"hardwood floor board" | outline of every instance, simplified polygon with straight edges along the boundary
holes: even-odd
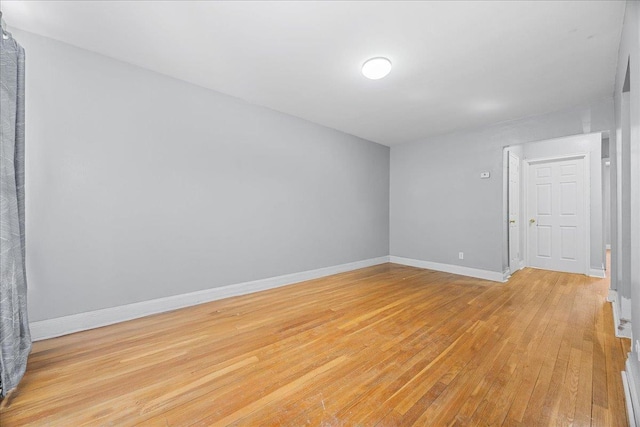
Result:
[[[607,377],[606,368],[612,368],[607,366],[605,352],[606,352],[604,335],[607,333],[604,324],[603,314],[602,310],[596,310],[595,317],[596,319],[595,324],[596,332],[593,338],[593,357],[594,361],[593,382],[593,390],[592,399],[593,405],[604,408],[608,407]]]
[[[496,351],[484,353],[482,357],[476,357],[477,363],[467,365],[465,372],[461,372],[450,385],[423,414],[419,420],[429,421],[436,425],[450,425],[456,418],[463,419],[468,418],[474,413],[481,401],[485,398],[486,394],[476,387],[490,372],[505,363],[515,349],[515,345],[505,340],[500,340],[500,336],[494,334],[495,344],[491,347]]]
[[[558,372],[555,368],[557,359],[560,353],[562,340],[567,324],[567,320],[570,314],[571,301],[565,301],[563,304],[557,296],[562,295],[560,291],[563,279],[556,283],[557,285],[552,294],[550,305],[552,309],[549,313],[550,317],[550,324],[545,331],[549,333],[541,346],[535,351],[539,351],[543,354],[542,364],[537,377],[534,388],[533,388],[522,420],[525,424],[539,422],[540,418],[545,416],[544,409],[544,405],[549,388],[552,381],[554,372]],[[561,359],[558,365],[562,365]],[[552,390],[551,393],[556,392]]]
[[[275,401],[280,398],[285,397],[295,396],[296,392],[305,386],[305,383],[311,379],[318,381],[323,374],[330,373],[333,368],[347,361],[347,356],[343,355],[329,361],[325,364],[302,376],[264,396],[257,400],[255,400],[248,404],[243,406],[235,412],[219,420],[214,416],[209,415],[190,425],[215,426],[224,426],[262,407],[267,403]],[[189,416],[192,418],[193,414]]]
[[[471,426],[485,426],[490,425],[483,420],[483,415],[490,413],[493,409],[494,404],[490,401],[484,398],[481,402],[476,411],[470,416],[469,421],[466,425]]]
[[[583,345],[581,359],[578,393],[576,400],[575,417],[575,425],[590,425],[592,418],[591,410],[592,406],[592,389],[593,385],[592,381],[593,363],[593,342],[589,340],[584,340]]]
[[[498,394],[495,397],[496,403],[491,414],[487,414],[488,419],[495,421],[505,419],[511,411],[512,405],[517,402],[524,408],[528,402],[528,397],[526,393],[517,393],[523,383],[526,389],[531,389],[531,379],[525,380],[530,372],[529,368],[534,354],[546,328],[546,307],[545,302],[549,297],[550,293],[539,290],[534,295],[528,294],[524,297],[530,302],[538,302],[531,305],[529,309],[521,312],[518,320],[512,322],[510,327],[505,331],[505,335],[510,337],[517,345],[515,350],[502,369],[497,383],[489,390],[488,394]],[[515,400],[521,396],[525,399],[519,401]]]
[[[554,420],[556,425],[573,425],[575,419],[575,415],[577,403],[580,374],[580,367],[582,355],[582,350],[573,348],[570,351],[570,355],[566,373],[558,395],[557,401],[554,405],[554,410],[551,419]]]
[[[348,419],[355,425],[372,425],[390,411],[385,404],[389,397],[400,389],[412,375],[410,370],[415,370],[417,362],[431,360],[437,352],[426,346],[422,351],[416,354],[412,351],[403,351],[396,360],[392,360],[390,364],[372,384],[364,384],[364,391],[345,403],[337,412],[339,419]]]
[[[556,356],[548,392],[546,393],[542,409],[542,414],[538,421],[541,423],[556,424],[556,419],[558,412],[558,407],[561,402],[563,388],[571,385],[571,381],[567,382],[567,378],[569,374],[569,363],[574,337],[580,337],[581,335],[573,326],[572,320],[577,316],[576,311],[575,297],[571,302],[567,301],[566,309],[569,314],[568,319],[563,322],[565,327],[558,352]],[[573,275],[572,279],[575,279],[576,284],[581,283],[580,277]],[[562,289],[562,293],[566,295],[566,286]],[[571,415],[575,406],[575,400],[571,410]]]
[[[551,320],[553,307],[549,302],[552,292],[540,293],[545,296],[541,301],[535,315],[517,342],[516,354],[520,357],[519,373],[518,377],[511,380],[512,384],[515,388],[507,417],[516,421],[521,422],[536,384],[545,359],[547,349],[554,335],[556,326]]]
[[[388,386],[378,388],[376,391],[385,393],[386,394],[368,393],[366,402],[358,401],[355,406],[359,406],[360,413],[350,406],[351,415],[356,414],[355,417],[360,423],[361,408],[371,402],[375,407],[374,412],[385,405],[391,405],[391,401],[397,401],[403,398],[402,392],[408,382],[412,381],[419,373],[428,369],[432,366],[437,363],[440,358],[446,355],[446,349],[457,342],[457,340],[452,343],[449,339],[445,341],[441,340],[437,342],[431,341],[427,341],[415,355],[403,365],[410,368]],[[367,426],[375,417],[366,416],[362,423]],[[381,400],[376,400],[379,395]],[[458,329],[459,332],[465,329]],[[388,412],[384,409],[383,412]]]
[[[511,342],[503,339],[503,334],[498,330],[494,328],[489,328],[490,332],[489,339],[482,343],[471,344],[473,351],[470,362],[466,364],[462,370],[456,375],[450,386],[443,395],[439,397],[434,406],[433,417],[436,418],[447,414],[441,409],[446,407],[446,399],[450,393],[450,403],[459,402],[461,397],[464,396],[468,403],[472,402],[474,397],[484,396],[486,391],[482,386],[484,380],[491,377],[494,382],[496,379],[490,376],[495,372],[501,371],[496,366],[503,366],[506,360],[510,360],[515,347]],[[492,351],[486,352],[489,347]],[[425,416],[430,414],[425,413]]]
[[[623,425],[626,421],[623,386],[620,372],[625,371],[625,365],[623,356],[618,352],[606,351],[605,354],[607,366],[607,380],[608,406],[609,412],[613,425]],[[615,346],[615,337],[608,333],[604,333],[605,345],[609,348]],[[605,316],[610,315],[606,310],[602,310],[605,311]]]
[[[175,383],[177,379],[173,376],[171,384],[167,384],[162,387],[158,387],[160,394],[162,394],[162,390],[168,387],[174,387],[177,385]],[[159,365],[159,375],[166,375],[167,371],[165,367]],[[292,348],[292,353],[299,354],[298,348],[300,349],[299,345],[296,342],[296,346]],[[196,375],[204,368],[199,366],[199,369],[193,369],[196,367],[192,367],[192,369]],[[273,365],[281,365],[278,356],[273,361]],[[170,406],[175,405],[177,399],[172,399]],[[193,397],[192,394],[183,396],[186,398],[188,397],[189,399]],[[207,352],[209,353],[216,350],[214,349],[209,349]],[[279,356],[288,357],[287,353]],[[148,390],[144,389],[145,393],[148,393]],[[127,411],[120,411],[121,414]],[[135,410],[139,408],[131,408]],[[187,384],[190,382],[187,380]],[[147,412],[144,409],[143,412]],[[166,409],[167,404],[164,408]],[[302,348],[304,351],[304,346]],[[312,342],[309,342],[310,345]],[[199,395],[203,393],[199,393]]]
[[[299,389],[305,381],[313,379],[320,374],[328,371],[338,363],[344,363],[348,357],[337,350],[311,366],[292,366],[284,371],[276,372],[261,369],[259,365],[247,377],[240,377],[245,381],[233,381],[216,390],[211,390],[200,399],[195,401],[188,401],[169,410],[165,410],[156,418],[151,418],[152,421],[166,420],[171,425],[189,425],[193,421],[205,425],[212,425],[205,423],[204,418],[211,416],[209,412],[213,401],[215,400],[216,413],[212,415],[229,420],[233,415],[239,418],[251,412],[260,406],[268,403],[279,396],[286,395],[287,391],[293,392]],[[243,383],[250,381],[251,389],[242,388]],[[275,381],[270,380],[276,376],[282,379]],[[215,391],[215,399],[212,395]]]
[[[476,341],[484,336],[478,334],[474,337],[462,335],[455,341],[431,360],[427,360],[427,364],[409,380],[395,393],[388,399],[387,403],[395,408],[398,413],[405,414],[421,397],[425,393],[438,382],[443,382],[447,375],[455,375],[461,369],[458,365],[467,363],[471,352],[471,348],[466,346],[471,340]],[[457,351],[461,351],[460,356],[453,354]]]
[[[77,425],[100,425],[104,419],[109,418],[119,425],[125,425],[130,420],[134,420],[138,423],[145,420],[149,415],[159,411],[164,413],[169,407],[174,407],[181,402],[199,398],[203,395],[205,390],[215,389],[214,385],[219,378],[228,375],[242,375],[242,368],[255,364],[259,360],[255,357],[250,357],[239,361],[223,368],[218,368],[214,371],[205,375],[196,375],[181,381],[170,381],[164,380],[160,377],[152,377],[153,384],[143,385],[133,391],[105,397],[101,404],[93,405],[90,411],[86,411],[81,418],[75,417],[68,422]],[[125,404],[114,405],[114,400],[121,400],[126,399]],[[166,390],[170,386],[171,390],[168,394]],[[165,402],[169,400],[169,405]]]
[[[357,346],[357,341],[354,341],[353,337],[350,338],[352,339],[347,340],[346,339],[342,345],[345,349],[347,349],[351,346]],[[253,388],[259,388],[259,384],[257,385],[254,380],[254,383],[252,387]],[[280,358],[275,358],[274,360],[274,364],[277,365],[278,363],[278,359],[282,359]],[[271,369],[270,372],[272,374],[278,374],[278,372]],[[361,342],[359,346],[360,348],[364,348],[364,342]],[[269,386],[273,386],[276,384],[274,383],[270,383]],[[291,374],[292,377],[296,375],[297,374]],[[292,361],[293,362],[295,362],[295,360],[288,359]],[[335,348],[334,346],[333,351],[335,351],[336,347]],[[296,352],[299,353],[304,354],[298,351]],[[268,378],[264,379],[268,380]],[[267,385],[264,386],[267,387]],[[338,344],[340,343],[335,343]]]
[[[189,426],[193,425],[282,426],[415,426],[490,425],[517,426],[560,424],[617,426],[627,424],[620,374],[630,343],[614,337],[610,306],[605,301],[609,280],[533,269],[520,270],[505,284],[393,264],[384,264],[252,294],[212,302],[35,343],[25,378],[16,392],[0,404],[1,426]]]
[[[585,388],[591,395],[591,351],[584,344],[586,334],[582,325],[589,325],[590,314],[591,310],[583,290],[577,295],[571,322],[571,347],[567,371],[561,387],[559,401],[555,407],[554,418],[557,420],[556,424],[569,425],[591,422],[585,418],[586,413],[580,414],[579,412],[589,405],[589,400],[584,392],[581,393],[581,388]],[[582,403],[579,399],[583,399]]]
[[[345,423],[350,416],[338,416],[339,410],[343,408],[347,402],[357,399],[374,385],[388,383],[389,364],[401,362],[409,357],[408,352],[389,353],[384,360],[374,357],[376,349],[366,349],[366,354],[354,354],[350,364],[345,366],[342,372],[335,372],[334,378],[340,379],[324,383],[315,383],[307,386],[295,401],[275,403],[261,410],[242,420],[245,425],[259,425],[258,421],[266,418],[265,414],[281,412],[292,413],[299,412],[298,416],[288,420],[290,425],[322,425],[328,423],[332,425],[328,420],[335,420],[340,419]]]
[[[420,419],[425,410],[429,409],[440,395],[446,390],[447,384],[439,381],[434,384],[423,394],[419,398],[409,409],[402,413],[401,424],[404,425],[425,425],[425,421]],[[394,409],[394,415],[397,413]]]
[[[608,408],[605,408],[598,405],[593,405],[592,410],[592,421],[591,426],[596,427],[610,427],[615,426],[612,421],[610,412],[609,412]]]
[[[504,427],[526,427],[524,424],[518,421],[508,418],[507,418],[502,425]]]
[[[511,355],[501,370],[493,385],[484,397],[491,400],[493,404],[490,412],[485,412],[480,418],[484,420],[491,425],[501,425],[506,417],[515,397],[515,391],[520,382],[524,371],[520,367],[520,362],[522,358],[523,354],[516,349]]]

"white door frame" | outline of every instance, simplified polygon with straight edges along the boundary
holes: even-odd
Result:
[[[522,205],[521,185],[522,181],[522,158],[509,150],[507,153],[507,217],[508,223],[507,227],[508,262],[510,274],[513,274],[524,267],[524,255],[520,249],[523,246],[520,238],[522,229],[521,220],[523,218]],[[518,172],[517,195],[518,197],[516,201],[518,208],[518,215],[515,220],[517,225],[517,242],[518,242],[516,250],[518,254],[517,265],[512,265],[512,257],[513,251],[511,235],[512,231],[511,224],[512,219],[511,216],[511,159],[512,155],[518,161]]]
[[[590,233],[591,235],[591,217],[590,213],[591,197],[591,189],[590,170],[591,166],[590,159],[590,153],[586,152],[569,155],[565,155],[522,160],[523,172],[521,176],[524,180],[523,208],[525,215],[525,220],[523,225],[527,225],[528,221],[529,180],[530,167],[534,164],[565,160],[580,159],[584,160],[584,210],[586,218],[585,237],[586,247],[584,271],[583,273],[588,276],[590,272],[591,248]],[[525,231],[524,256],[527,266],[530,267],[529,253],[530,227],[527,226]]]

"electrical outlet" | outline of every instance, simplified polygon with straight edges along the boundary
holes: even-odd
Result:
[[[463,252],[459,252],[459,258],[460,260],[464,259],[464,254]]]

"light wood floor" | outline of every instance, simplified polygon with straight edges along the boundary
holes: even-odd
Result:
[[[386,264],[290,286],[220,301],[36,343],[24,379],[17,392],[3,402],[0,417],[2,427],[33,425],[69,426],[100,425],[202,426],[243,425],[321,426],[480,425],[534,426],[538,425],[617,426],[627,425],[620,371],[630,342],[614,338],[610,304],[605,302],[608,280],[529,269],[518,272],[506,285],[392,264]]]

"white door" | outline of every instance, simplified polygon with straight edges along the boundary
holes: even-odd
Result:
[[[512,274],[520,268],[520,262],[521,258],[520,251],[520,196],[520,159],[513,153],[509,152],[508,177],[508,206],[509,228],[509,266]]]
[[[574,273],[587,273],[587,215],[585,204],[587,200],[585,177],[585,158],[581,157],[562,160],[539,162],[530,162],[527,196],[528,264],[532,267]]]

